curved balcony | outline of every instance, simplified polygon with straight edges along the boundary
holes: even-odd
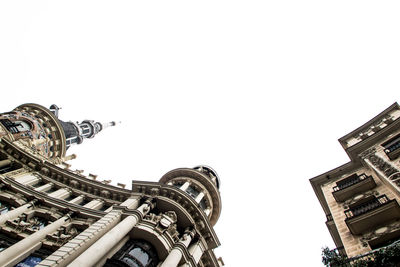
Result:
[[[342,202],[351,197],[355,195],[369,190],[377,186],[372,176],[368,176],[364,174],[360,175],[354,174],[336,183],[338,184],[333,188],[332,194],[337,202]]]
[[[378,197],[372,196],[360,201],[348,209],[344,211],[346,216],[345,221],[351,233],[356,235],[361,234],[377,226],[382,225],[390,221],[400,218],[400,207],[396,200],[389,200],[386,195],[382,195]]]

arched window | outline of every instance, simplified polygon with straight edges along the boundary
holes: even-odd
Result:
[[[156,251],[153,246],[149,243],[143,240],[130,240],[110,259],[108,259],[104,266],[107,267],[156,267],[159,261],[157,255]]]
[[[31,124],[26,121],[22,120],[12,121],[8,119],[1,119],[0,121],[7,129],[9,131],[14,134],[17,133],[23,132],[30,131],[32,127]]]

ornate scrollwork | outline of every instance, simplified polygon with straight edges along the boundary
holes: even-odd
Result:
[[[384,173],[386,177],[389,177],[394,174],[400,171],[398,170],[390,164],[383,159],[378,156],[374,154],[372,154],[367,157],[367,158],[374,166]]]
[[[373,191],[368,191],[361,195],[357,195],[347,200],[342,204],[344,209],[348,209],[350,205],[355,203],[362,199],[364,199],[368,197],[373,195],[378,196],[379,194],[379,192],[375,190],[371,190]]]
[[[376,148],[374,147],[371,148],[366,150],[359,154],[360,157],[364,159],[369,157],[370,156],[375,154],[376,150]]]
[[[152,213],[147,214],[144,218],[144,220],[150,221],[155,225],[155,229],[158,233],[163,234],[164,232],[168,232],[172,238],[176,241],[179,239],[179,233],[178,233],[176,224],[177,220],[177,216],[175,212],[173,211],[168,211],[164,213],[160,213],[159,215]]]
[[[74,238],[78,233],[77,229],[73,227],[70,227],[68,230],[66,227],[62,227],[52,234],[53,235],[48,236],[48,239],[54,242],[56,245],[61,246],[68,242],[70,240]]]
[[[110,191],[106,190],[102,190],[100,194],[100,196],[106,198],[110,198],[110,194],[111,195]]]
[[[10,227],[15,229],[16,232],[22,232],[26,230],[28,230],[31,232],[35,232],[41,229],[46,226],[47,222],[43,219],[35,216],[29,218],[26,214],[23,214],[11,221],[7,221],[7,226],[11,226]]]
[[[75,180],[71,180],[73,181],[70,181],[70,186],[74,188],[79,188],[79,182]]]

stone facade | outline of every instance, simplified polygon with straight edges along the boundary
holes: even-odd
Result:
[[[74,158],[74,155],[65,156],[69,145],[82,142],[85,137],[91,138],[103,128],[104,124],[86,121],[82,124],[67,125],[58,120],[58,110],[47,109],[37,104],[25,104],[8,113],[0,114],[0,227],[0,266],[45,266],[204,266],[223,266],[222,259],[215,256],[213,249],[221,245],[213,228],[221,212],[221,201],[219,191],[219,178],[215,171],[207,166],[176,169],[164,175],[159,182],[132,181],[132,190],[110,185],[108,181],[97,181],[95,175],[84,176],[81,171],[74,171],[66,161]],[[78,142],[66,143],[68,139],[73,140],[79,138]],[[66,138],[65,127],[71,127]],[[71,136],[75,128],[79,136]]]
[[[349,257],[353,257],[367,253],[375,249],[386,246],[400,239],[400,207],[398,203],[400,196],[400,137],[400,110],[399,105],[395,103],[370,121],[347,135],[338,140],[349,156],[351,161],[330,171],[309,180],[322,206],[327,218],[326,224],[340,253],[345,254]]]

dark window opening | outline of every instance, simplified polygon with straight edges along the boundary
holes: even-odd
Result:
[[[33,188],[38,188],[44,185],[45,184],[41,179],[40,182],[32,185]]]
[[[109,207],[110,209],[110,205],[108,205],[104,204],[100,210],[100,211],[104,211],[108,209]]]
[[[39,264],[42,260],[42,258],[30,256],[29,256],[22,261],[16,265],[14,266],[17,267],[33,267]]]
[[[77,197],[71,194],[70,196],[63,200],[68,202],[74,199],[75,198]]]
[[[14,162],[11,162],[10,164],[0,167],[0,174],[4,174],[18,169],[22,168],[22,165],[18,163]]]
[[[196,198],[200,193],[199,191],[192,186],[189,186],[186,191],[186,193],[187,193],[194,198]]]
[[[156,267],[159,261],[155,248],[149,243],[143,240],[130,240],[110,259],[108,259],[104,266],[109,267]]]
[[[392,160],[396,159],[400,154],[400,134],[399,134],[381,145],[383,148],[384,146],[384,151],[388,157]]]
[[[26,121],[16,121],[14,122],[8,119],[1,119],[0,121],[2,124],[10,133],[15,134],[17,133],[29,131],[32,127],[31,124]]]
[[[52,187],[51,188],[45,191],[42,192],[46,192],[44,193],[49,194],[58,190],[58,188]]]
[[[46,219],[39,217],[34,217],[31,221],[33,225],[32,224],[32,229],[36,231],[43,229],[46,225],[47,227],[48,221]]]
[[[90,202],[89,200],[85,199],[79,204],[79,205],[83,206]]]
[[[182,182],[177,182],[173,184],[174,187],[179,188],[185,183]]]
[[[206,201],[204,196],[203,198],[200,202],[199,205],[204,211],[207,207]]]

